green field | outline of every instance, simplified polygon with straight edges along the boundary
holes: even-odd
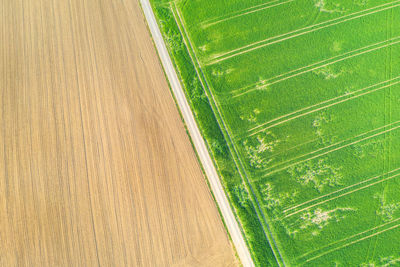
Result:
[[[260,266],[400,266],[400,1],[376,0],[187,0],[175,1],[153,0],[152,4],[171,55],[202,133],[213,156],[227,194],[241,226],[255,263]]]

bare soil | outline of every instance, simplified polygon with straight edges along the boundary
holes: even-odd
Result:
[[[0,266],[236,266],[237,261],[170,92],[147,29],[139,4],[134,0],[111,1],[106,0],[25,0],[21,1],[0,1]]]

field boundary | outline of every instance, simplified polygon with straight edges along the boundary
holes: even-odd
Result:
[[[226,140],[231,154],[241,177],[249,193],[249,195],[254,206],[257,216],[273,252],[275,256],[276,263],[280,266],[286,266],[284,258],[281,253],[275,240],[272,233],[271,228],[265,215],[262,211],[258,200],[245,171],[240,157],[237,152],[231,137],[228,131],[219,109],[203,72],[188,35],[176,4],[175,2],[171,7],[175,20],[183,37],[184,42],[188,49],[190,57],[195,68],[207,96],[210,100],[211,107]],[[183,27],[183,32],[181,28],[181,27]]]
[[[141,5],[156,46],[163,67],[172,89],[186,125],[190,134],[192,140],[200,159],[214,195],[225,221],[226,225],[243,266],[255,266],[252,258],[242,234],[242,232],[235,217],[223,188],[216,169],[201,134],[186,98],[181,84],[167,49],[149,0],[140,0]]]

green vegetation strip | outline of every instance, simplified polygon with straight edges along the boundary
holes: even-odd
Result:
[[[400,15],[400,0],[238,0],[222,1],[208,0],[174,1],[152,0],[153,5],[166,41],[199,126],[213,156],[227,194],[257,266],[388,266],[400,264],[400,253],[392,249],[400,245],[400,175]]]

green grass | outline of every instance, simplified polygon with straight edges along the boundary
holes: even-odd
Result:
[[[172,2],[161,0],[153,0],[152,4],[165,39],[201,131],[215,162],[227,194],[256,264],[260,266],[370,266],[387,266],[400,264],[398,248],[400,240],[400,78],[400,1],[366,0],[228,0],[197,0]]]

